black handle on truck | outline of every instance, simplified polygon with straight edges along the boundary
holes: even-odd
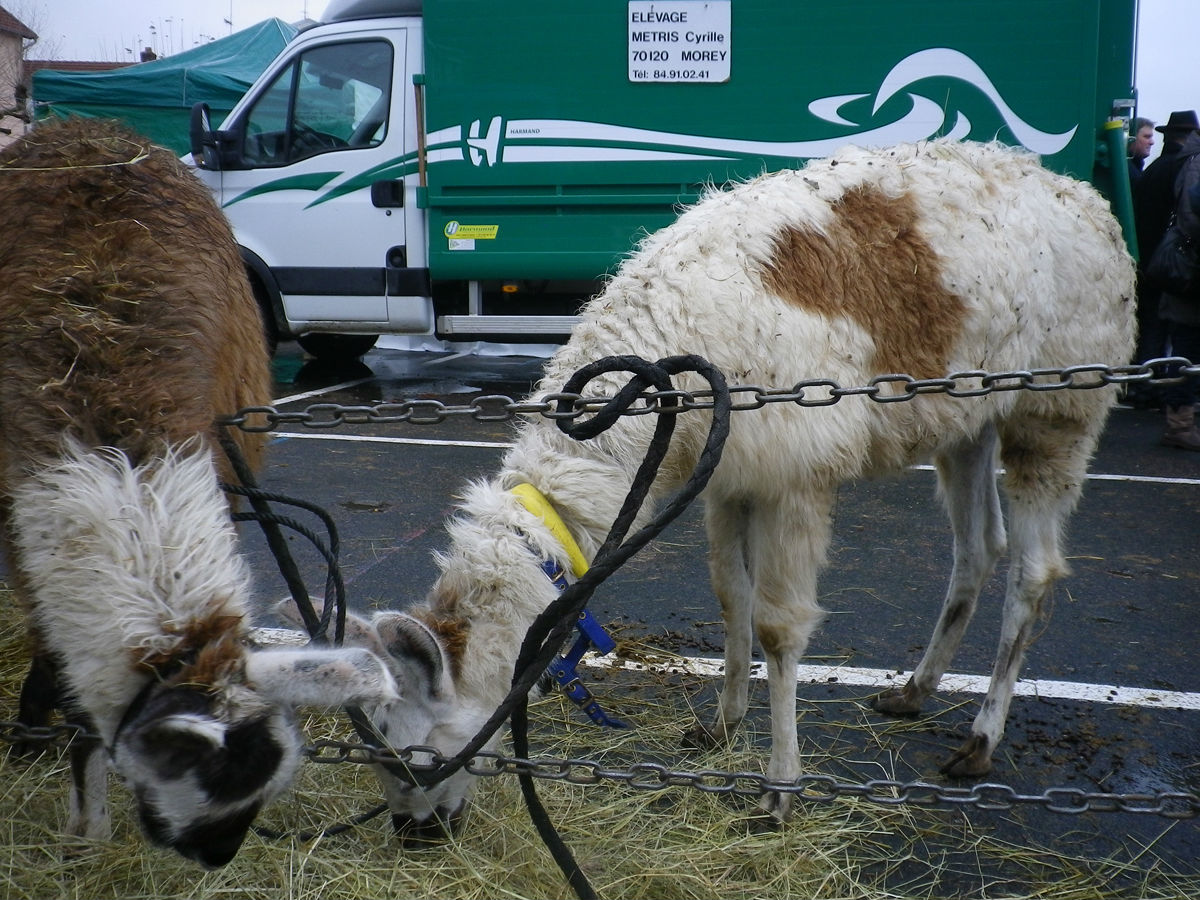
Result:
[[[398,208],[404,206],[404,179],[388,179],[374,182],[370,185],[370,195],[373,206],[380,208]]]

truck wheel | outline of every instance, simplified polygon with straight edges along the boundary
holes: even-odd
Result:
[[[319,360],[335,362],[357,359],[373,348],[379,335],[316,333],[309,333],[297,337],[297,342],[302,349]]]

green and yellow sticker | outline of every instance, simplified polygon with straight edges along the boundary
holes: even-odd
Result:
[[[498,232],[499,224],[464,224],[452,219],[444,226],[444,236],[450,239],[478,239],[485,240],[496,239]]]

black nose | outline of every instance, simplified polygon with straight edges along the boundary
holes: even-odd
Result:
[[[448,840],[460,827],[463,817],[461,805],[453,814],[443,807],[439,807],[433,816],[419,822],[404,814],[394,814],[392,819],[394,828],[404,848],[417,850],[433,847]]]
[[[206,868],[213,869],[222,867],[230,862],[236,855],[241,845],[245,833],[243,832],[234,837],[230,837],[226,839],[217,839],[203,846],[187,847],[177,845],[176,850],[185,856],[198,862]]]
[[[235,857],[249,829],[258,810],[258,803],[227,817],[199,823],[173,838],[167,836],[162,828],[151,827],[157,822],[155,817],[143,817],[144,830],[158,844],[169,847],[181,855],[211,869],[222,867]]]
[[[246,825],[226,821],[211,823],[185,834],[172,845],[176,852],[199,863],[209,869],[219,868],[229,863],[237,854],[248,830]]]

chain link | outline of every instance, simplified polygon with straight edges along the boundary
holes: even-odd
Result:
[[[66,724],[61,724],[50,726],[29,726],[19,722],[0,722],[0,742],[25,746],[42,745],[52,747],[65,748],[74,741],[99,741],[99,737],[88,732],[81,726]]]
[[[809,379],[784,389],[742,384],[730,387],[734,411],[755,410],[776,402],[810,408],[829,407],[848,397],[863,396],[877,403],[905,402],[924,395],[940,394],[955,398],[969,398],[1016,390],[1044,391],[1097,389],[1111,385],[1178,383],[1185,376],[1200,375],[1200,366],[1183,357],[1167,357],[1129,365],[1090,364],[998,372],[980,370],[960,372],[942,378],[918,379],[906,374],[882,374],[863,386],[843,387],[831,379]],[[248,432],[270,432],[286,424],[321,430],[349,426],[409,424],[416,425],[442,424],[451,419],[468,419],[483,423],[506,422],[522,416],[540,416],[550,419],[576,419],[603,408],[612,397],[559,392],[541,395],[539,399],[516,400],[506,395],[484,394],[463,405],[450,405],[435,399],[419,399],[354,406],[318,402],[300,410],[284,412],[269,406],[246,407],[221,422]],[[712,391],[648,391],[622,415],[670,414],[713,408]],[[1162,373],[1169,369],[1175,373],[1169,378]]]

